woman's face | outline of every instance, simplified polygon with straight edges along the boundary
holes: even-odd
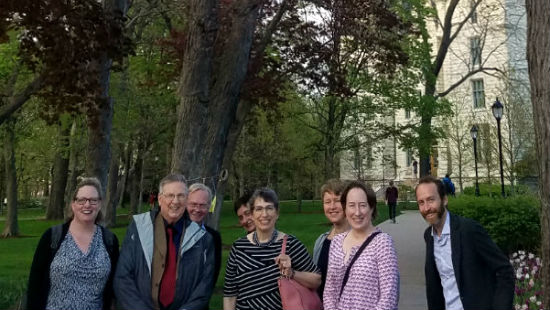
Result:
[[[97,190],[94,186],[84,186],[79,189],[75,198],[71,204],[71,206],[74,216],[74,220],[78,221],[82,223],[94,223],[101,208],[101,201],[99,198],[99,194]]]
[[[366,193],[362,189],[358,188],[353,188],[348,192],[346,202],[346,207],[345,212],[347,220],[350,225],[352,229],[357,230],[365,231],[372,226],[372,217],[373,209],[368,205]]]
[[[252,214],[254,223],[257,230],[264,232],[268,232],[273,230],[277,221],[279,214],[273,203],[264,201],[264,198],[259,197],[254,201]]]
[[[342,224],[345,220],[345,216],[340,200],[340,195],[337,195],[329,191],[328,191],[323,194],[323,205],[324,213],[327,219],[333,224]]]

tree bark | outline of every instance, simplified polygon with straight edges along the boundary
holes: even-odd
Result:
[[[52,185],[49,203],[46,214],[46,219],[63,219],[64,215],[65,199],[65,191],[67,184],[69,165],[69,154],[68,154],[70,146],[70,125],[61,123],[59,129],[58,140],[58,149],[54,161],[53,176]]]
[[[117,194],[117,187],[119,179],[119,156],[115,154],[112,158],[110,165],[109,172],[109,176],[107,189],[107,193],[103,207],[105,212],[105,218],[104,222],[106,227],[114,227],[116,224],[116,208],[118,203]]]
[[[139,197],[140,191],[140,183],[142,167],[143,160],[142,159],[142,154],[143,152],[141,148],[141,142],[138,142],[134,150],[135,154],[135,160],[134,165],[130,172],[130,203],[129,214],[137,214],[141,203],[141,197]]]
[[[537,149],[539,172],[539,191],[541,203],[541,245],[542,263],[541,276],[543,285],[542,290],[543,294],[542,309],[550,308],[550,187],[550,69],[550,1],[526,0],[527,22],[527,55],[531,88],[531,100],[533,108],[534,122]]]
[[[66,210],[70,208],[71,201],[73,197],[72,196],[77,184],[77,178],[79,174],[78,169],[78,164],[79,150],[78,143],[79,145],[78,132],[79,127],[76,119],[74,119],[71,128],[70,138],[69,159],[69,174],[66,187],[65,194],[65,202],[64,219],[67,220],[67,214]]]
[[[17,214],[17,184],[15,150],[15,136],[14,131],[15,119],[10,119],[6,121],[5,131],[4,148],[5,167],[6,175],[6,186],[7,208],[6,222],[2,233],[2,237],[11,237],[18,236],[19,232]]]
[[[122,173],[122,177],[120,180],[117,191],[118,202],[117,203],[117,208],[119,208],[123,205],[126,188],[128,180],[128,176],[130,172],[130,167],[131,149],[130,145],[128,143],[124,146],[124,150],[123,152],[124,156],[123,160],[124,160],[122,168],[123,169]]]
[[[98,60],[100,71],[100,83],[102,91],[102,101],[98,104],[99,110],[94,109],[87,112],[88,140],[88,147],[87,145],[88,158],[86,170],[87,175],[97,177],[102,185],[103,196],[105,197],[108,171],[110,162],[110,153],[111,134],[113,114],[113,100],[109,95],[110,72],[113,60],[109,58],[106,50]],[[104,9],[106,13],[114,17],[124,19],[126,15],[129,5],[129,0],[104,0]]]
[[[213,49],[217,26],[217,18],[216,1],[212,0],[205,1],[195,0],[189,2],[189,23],[187,27],[189,35],[185,49],[180,88],[180,105],[178,109],[178,120],[174,142],[171,171],[184,173],[189,179],[205,179],[207,185],[213,188],[217,194],[217,205],[211,221],[217,225],[225,188],[225,179],[221,185],[218,178],[221,171],[230,167],[224,159],[230,128],[234,124],[239,101],[239,96],[247,71],[253,35],[257,22],[260,0],[233,1],[231,28],[218,45],[220,52],[214,56]]]

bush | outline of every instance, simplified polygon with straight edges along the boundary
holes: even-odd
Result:
[[[449,198],[449,211],[477,221],[486,229],[493,240],[505,253],[511,253],[520,249],[535,252],[540,244],[539,202],[533,195],[518,195],[506,198],[477,197],[466,195],[462,195],[455,198]]]
[[[44,199],[32,198],[28,199],[23,199],[18,201],[17,208],[23,209],[30,208],[42,208],[46,206],[47,200],[43,202]]]
[[[499,184],[479,183],[480,196],[499,197],[501,196],[501,185]],[[531,193],[528,187],[524,185],[518,184],[520,185],[514,185],[513,191],[511,185],[505,185],[505,188],[504,188],[506,196],[523,195]],[[470,195],[475,195],[475,186],[470,186],[463,189],[463,194]]]

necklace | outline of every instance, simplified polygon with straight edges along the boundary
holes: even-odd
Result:
[[[275,229],[272,234],[272,236],[270,240],[264,243],[261,243],[258,238],[257,233],[256,231],[253,232],[253,236],[252,237],[255,245],[262,247],[267,247],[271,245],[277,238],[278,234],[278,231]]]

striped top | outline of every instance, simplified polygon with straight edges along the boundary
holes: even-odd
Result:
[[[237,297],[236,304],[236,310],[249,309],[267,309],[280,310],[282,307],[277,280],[280,275],[280,271],[274,260],[281,252],[282,238],[268,246],[262,247],[253,244],[245,237],[235,240],[230,252],[226,268],[224,290],[224,296],[229,297]],[[319,270],[313,262],[305,246],[297,239],[293,236],[289,234],[287,242],[286,254],[291,256],[292,268],[297,271],[314,272],[319,273]]]
[[[323,305],[325,310],[393,309],[397,309],[399,294],[399,273],[396,253],[391,236],[385,233],[378,234],[364,250],[351,268],[348,280],[340,297],[340,290],[346,269],[360,246],[352,247],[348,260],[344,262],[345,254],[343,250],[343,242],[349,231],[337,235],[332,239],[329,255],[329,262],[323,298]]]

